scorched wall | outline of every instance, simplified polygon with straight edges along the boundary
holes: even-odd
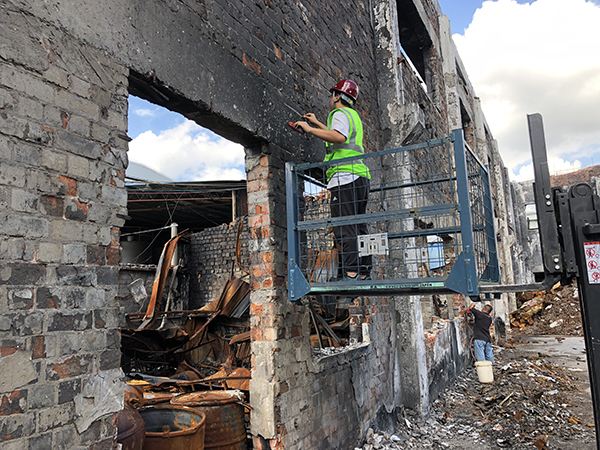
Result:
[[[324,156],[321,143],[290,132],[284,123],[297,119],[286,104],[299,111],[314,111],[322,121],[326,118],[329,90],[340,78],[353,78],[362,88],[357,110],[364,120],[367,152],[448,134],[452,126],[463,127],[461,118],[473,110],[472,98],[457,91],[457,61],[447,22],[435,1],[388,1],[154,0],[61,2],[57,0],[3,0],[0,8],[0,435],[5,449],[112,449],[115,434],[114,415],[123,405],[118,328],[122,313],[117,304],[119,230],[127,213],[124,174],[127,163],[127,97],[130,92],[170,108],[246,148],[252,341],[251,426],[255,448],[317,449],[352,448],[373,422],[393,428],[393,412],[403,405],[426,410],[430,386],[419,302],[412,299],[358,299],[354,306],[356,346],[348,352],[318,360],[313,359],[309,341],[309,318],[305,306],[287,301],[286,274],[285,161],[318,161]],[[421,69],[427,92],[401,53],[399,35]]]

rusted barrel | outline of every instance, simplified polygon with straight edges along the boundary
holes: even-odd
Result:
[[[205,391],[181,395],[171,400],[173,405],[184,405],[205,413],[206,417],[205,444],[205,449],[216,450],[247,450],[246,439],[246,431],[244,421],[244,409],[236,395],[226,391]]]
[[[132,406],[126,402],[123,409],[117,413],[117,427],[118,431],[117,438],[117,443],[122,444],[122,450],[142,450],[145,437],[145,425],[143,420],[138,411]]]
[[[204,413],[194,409],[183,406],[167,404],[168,405],[160,405],[144,408],[139,411],[145,423],[146,433],[143,450],[204,450],[205,421],[206,417]]]

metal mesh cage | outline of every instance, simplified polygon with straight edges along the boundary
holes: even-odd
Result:
[[[494,277],[497,267],[488,171],[464,143],[462,132],[455,132],[453,136],[429,141],[425,143],[321,163],[287,166],[289,278],[290,299],[294,300],[309,292],[395,290],[446,287],[451,277],[450,289],[471,295],[479,279]],[[454,270],[462,253],[461,268]],[[465,288],[454,289],[457,282]]]

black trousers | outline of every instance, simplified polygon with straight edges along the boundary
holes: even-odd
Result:
[[[358,224],[337,226],[333,228],[336,244],[341,248],[340,259],[340,267],[342,275],[348,272],[360,273],[362,275],[369,275],[372,267],[372,256],[367,256],[359,257],[357,236],[360,235],[368,234],[368,229],[366,224],[362,223]],[[351,183],[335,187],[330,189],[331,195],[331,218],[338,217],[361,214],[366,213],[370,187],[370,182],[368,178],[360,177]]]

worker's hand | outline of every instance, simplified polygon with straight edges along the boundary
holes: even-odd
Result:
[[[306,133],[311,133],[312,128],[307,122],[303,121],[299,121],[293,124],[296,128],[300,128]]]
[[[319,121],[313,113],[307,113],[303,115],[303,118],[307,119],[308,122],[313,126],[318,129],[321,129],[326,130],[327,126]]]
[[[316,117],[314,113],[307,113],[303,115],[303,118],[307,119],[310,123],[315,125],[320,122],[316,119]]]
[[[476,304],[475,303],[471,303],[471,304],[468,309],[471,310],[476,308]]]

